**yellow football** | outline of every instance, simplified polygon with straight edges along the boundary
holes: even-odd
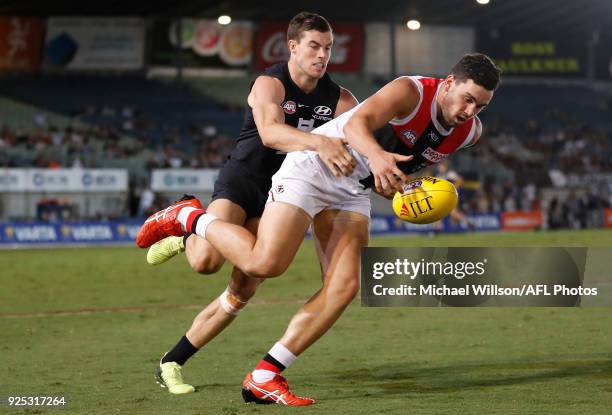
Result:
[[[455,186],[450,182],[441,178],[431,177],[419,177],[407,183],[404,187],[403,193],[397,192],[393,199],[393,209],[396,215],[401,219],[408,222],[416,224],[425,224],[434,222],[443,218],[447,215],[456,207],[458,200],[458,195]]]

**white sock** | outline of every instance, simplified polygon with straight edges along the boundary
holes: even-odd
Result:
[[[206,230],[209,225],[215,220],[218,219],[215,215],[208,213],[206,213],[199,218],[196,225],[196,233],[197,235],[203,237],[201,238],[206,238]]]
[[[183,207],[179,212],[177,216],[177,218],[178,222],[182,224],[183,231],[187,231],[186,228],[187,221],[190,213],[198,209],[191,207]]]
[[[283,345],[279,341],[269,350],[268,354],[278,361],[280,363],[287,368],[298,358]],[[258,369],[252,372],[252,376],[254,381],[258,383],[266,382],[272,380],[278,373],[269,370]]]
[[[257,370],[253,370],[252,375],[253,381],[257,383],[260,383],[267,382],[273,379],[277,374],[277,373],[267,370],[259,369]]]
[[[276,342],[274,346],[270,349],[271,350],[267,353],[287,368],[298,358],[294,354],[283,345],[279,342]]]

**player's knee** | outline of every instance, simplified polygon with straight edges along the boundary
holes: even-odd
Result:
[[[260,258],[256,259],[247,266],[243,271],[248,275],[255,278],[268,278],[280,276],[286,269],[288,266],[281,261],[275,260],[267,257],[265,258]]]
[[[189,258],[190,265],[194,271],[200,274],[208,275],[216,273],[220,270],[223,265],[224,261],[222,257],[217,257],[213,255],[203,255],[193,258]]]

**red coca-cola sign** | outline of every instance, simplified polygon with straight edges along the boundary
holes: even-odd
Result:
[[[334,43],[328,71],[355,72],[360,71],[363,58],[364,40],[363,25],[354,23],[334,23]],[[256,44],[255,69],[262,70],[278,62],[289,60],[289,52],[286,39],[287,22],[267,22],[261,24],[256,37]]]

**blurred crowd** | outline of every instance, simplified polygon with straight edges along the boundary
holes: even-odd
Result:
[[[598,226],[601,221],[599,212],[612,205],[612,185],[609,181],[593,182],[590,187],[570,187],[556,189],[549,176],[552,169],[567,174],[599,174],[612,173],[612,148],[609,131],[589,124],[560,110],[548,110],[542,119],[531,118],[525,121],[486,119],[483,139],[453,167],[465,179],[461,191],[461,210],[467,213],[495,213],[519,211],[544,211],[548,228],[581,228]],[[73,114],[74,123],[61,128],[53,125],[44,114],[36,114],[29,129],[0,127],[0,167],[84,168],[123,167],[130,171],[133,185],[129,199],[131,215],[142,215],[158,208],[165,200],[149,191],[146,177],[152,168],[219,168],[234,144],[234,137],[224,136],[211,122],[190,122],[181,127],[149,119],[136,107],[96,107],[88,106]]]
[[[612,171],[612,146],[610,142],[610,126],[605,127],[595,126],[581,118],[558,109],[545,111],[542,119],[533,118],[519,122],[495,120],[486,124],[486,137],[496,137],[495,141],[489,140],[488,147],[500,161],[513,170],[519,172],[526,166],[539,165],[549,168],[555,168],[567,172],[577,173],[608,172]]]
[[[30,128],[11,128],[5,125],[0,128],[0,167],[82,168],[117,167],[125,167],[130,169],[175,168],[215,168],[221,166],[233,145],[233,139],[219,133],[214,125],[207,123],[191,123],[181,128],[163,124],[158,126],[133,107],[116,108],[108,107],[97,108],[87,107],[80,113],[75,115],[74,124],[61,128],[49,123],[44,113],[35,116]],[[99,122],[82,122],[94,119]]]

